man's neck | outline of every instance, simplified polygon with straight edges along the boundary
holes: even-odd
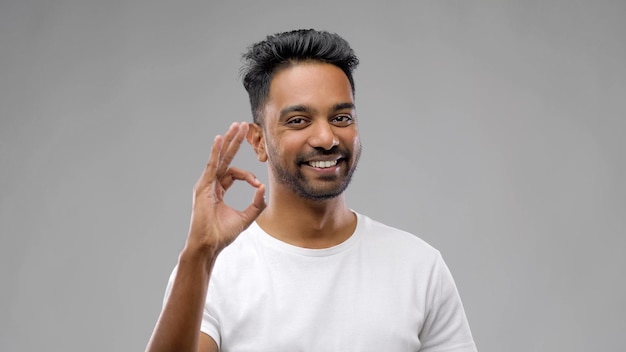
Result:
[[[347,207],[344,194],[328,200],[307,200],[293,194],[284,194],[270,193],[270,199],[266,208],[257,220],[258,225],[266,232],[272,236],[284,242],[297,246],[307,248],[327,248],[341,243],[352,235],[356,227],[356,215]]]

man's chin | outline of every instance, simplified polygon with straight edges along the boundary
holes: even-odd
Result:
[[[335,198],[341,195],[345,190],[347,188],[347,184],[341,184],[330,187],[323,187],[311,188],[299,187],[295,190],[299,196],[305,199],[316,201],[321,201],[330,200]]]
[[[311,193],[304,195],[300,195],[304,198],[311,201],[319,201],[319,202],[331,200],[341,195],[341,193],[335,194],[337,193],[331,193],[309,194]]]

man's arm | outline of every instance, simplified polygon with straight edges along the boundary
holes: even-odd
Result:
[[[203,310],[205,303],[210,275],[217,256],[223,249],[235,240],[238,235],[254,221],[265,207],[264,194],[265,188],[251,172],[229,167],[248,131],[248,125],[233,123],[224,136],[216,136],[206,168],[194,188],[193,204],[190,228],[186,244],[179,256],[177,270],[170,292],[146,349],[147,352],[166,351],[218,351],[217,343],[207,335],[200,332]],[[256,189],[252,203],[243,211],[237,211],[224,203],[224,194],[236,180],[246,181]]]

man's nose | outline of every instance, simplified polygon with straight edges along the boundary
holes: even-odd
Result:
[[[312,147],[317,148],[322,148],[325,150],[329,150],[338,145],[339,143],[338,139],[334,132],[333,127],[328,121],[320,121],[314,123],[314,127],[311,131],[311,135],[309,138],[309,143]]]

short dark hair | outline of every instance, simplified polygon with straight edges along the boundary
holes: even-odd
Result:
[[[359,60],[346,40],[334,33],[309,29],[297,30],[279,33],[269,36],[263,41],[253,44],[243,56],[244,64],[241,71],[243,78],[243,84],[249,96],[254,123],[260,123],[263,107],[268,99],[271,80],[278,70],[306,61],[317,61],[334,65],[341,69],[346,75],[351,85],[353,95],[355,88],[352,72],[357,67]]]

